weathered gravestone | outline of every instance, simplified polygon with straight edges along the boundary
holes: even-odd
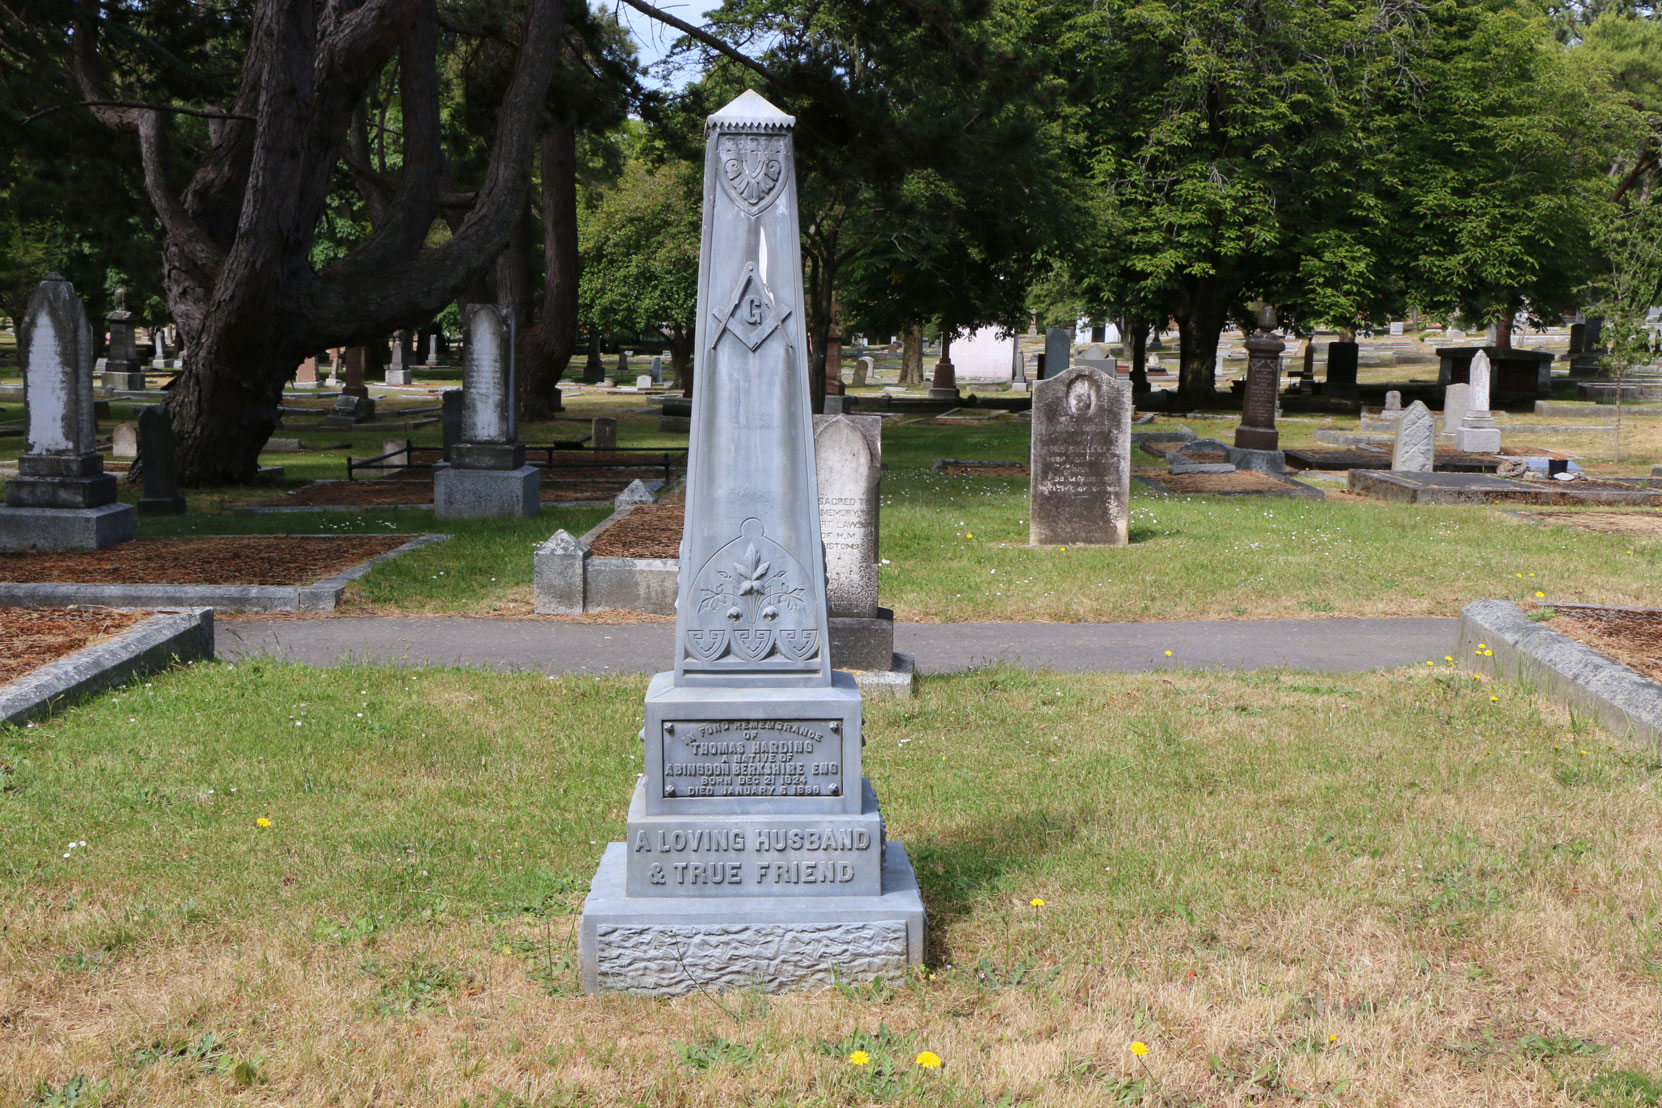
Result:
[[[117,423],[112,430],[112,457],[119,459],[132,459],[138,457],[139,439],[138,425],[133,422]]]
[[[1234,435],[1234,445],[1244,450],[1279,452],[1279,434],[1275,427],[1281,372],[1281,356],[1286,344],[1274,332],[1276,317],[1273,308],[1266,306],[1259,311],[1258,330],[1244,340],[1248,354],[1248,364],[1241,423]]]
[[[318,388],[319,382],[316,357],[307,357],[301,361],[296,370],[294,385],[296,389],[307,390],[314,390]]]
[[[610,417],[594,417],[591,423],[590,447],[598,451],[606,451],[615,450],[617,443],[617,419]]]
[[[660,355],[655,355],[651,358],[650,365],[650,384],[657,386],[663,383],[664,358]]]
[[[1057,377],[1066,371],[1072,363],[1072,333],[1066,328],[1047,328],[1045,332],[1044,352],[1040,370],[1040,377],[1046,379]]]
[[[103,472],[103,457],[97,452],[91,327],[81,302],[68,281],[54,272],[35,291],[19,328],[17,349],[23,371],[26,432],[25,453],[18,459],[18,475],[5,483],[5,507],[0,508],[0,551],[100,549],[134,537],[135,511],[130,505],[118,504],[115,476]]]
[[[1489,358],[1485,352],[1479,351],[1472,359],[1469,372],[1467,407],[1455,430],[1455,447],[1462,452],[1497,454],[1501,445],[1501,433],[1490,411],[1491,385],[1491,370]]]
[[[875,360],[869,356],[861,356],[856,361],[851,373],[850,386],[861,388],[867,387],[874,377],[875,367]]]
[[[909,860],[899,843],[886,842],[874,791],[862,775],[861,696],[851,676],[829,669],[824,563],[820,548],[790,117],[749,91],[709,118],[698,304],[700,385],[694,396],[673,670],[654,677],[645,699],[645,764],[629,810],[626,841],[609,845],[591,885],[579,927],[579,964],[583,989],[666,994],[738,988],[775,990],[898,976],[924,956],[924,912]]]
[[[1030,468],[1030,540],[1034,545],[1127,544],[1132,400],[1130,385],[1089,367],[1076,367],[1036,383],[1033,392]]]
[[[474,303],[467,308],[459,440],[451,446],[448,461],[434,467],[434,514],[443,519],[494,518],[536,515],[540,508],[540,471],[524,462],[524,444],[518,440],[515,411],[514,322],[512,307]]]
[[[1433,468],[1435,440],[1435,419],[1422,402],[1415,400],[1403,413],[1398,421],[1391,465],[1392,471],[1417,472],[1431,472]]]
[[[170,420],[160,405],[145,407],[139,414],[138,426],[143,497],[137,502],[137,512],[148,515],[180,515],[186,512],[185,500],[178,493],[173,433]]]
[[[1448,385],[1445,390],[1439,436],[1444,445],[1453,445],[1455,432],[1465,417],[1469,402],[1470,389],[1468,384],[1461,383]]]
[[[814,416],[815,456],[821,533],[824,546],[833,661],[840,668],[859,670],[890,670],[894,663],[894,627],[892,611],[878,605],[878,546],[881,469],[881,416],[819,415]]]
[[[106,392],[123,391],[141,391],[147,387],[144,372],[138,357],[136,329],[125,306],[126,287],[118,285],[114,293],[115,307],[107,317],[109,336],[109,348],[103,376],[103,385]]]
[[[393,333],[389,358],[385,372],[384,380],[387,385],[402,386],[409,386],[414,383],[410,362],[410,354],[408,349],[409,337],[406,331],[400,330]]]

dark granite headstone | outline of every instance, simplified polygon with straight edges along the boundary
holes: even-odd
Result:
[[[186,513],[185,502],[178,492],[173,430],[167,414],[160,405],[143,408],[138,420],[139,446],[139,462],[142,473],[143,497],[138,501],[137,510],[142,515],[178,515]]]
[[[1072,358],[1072,335],[1066,328],[1047,328],[1045,333],[1044,359],[1041,364],[1040,375],[1043,379],[1050,379],[1060,375],[1070,366]]]
[[[1357,375],[1359,359],[1359,344],[1355,342],[1334,341],[1328,344],[1326,377],[1323,395],[1353,398],[1357,395]]]

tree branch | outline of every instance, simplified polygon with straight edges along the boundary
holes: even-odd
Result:
[[[84,107],[108,107],[145,110],[152,112],[185,115],[211,119],[255,121],[253,116],[229,112],[218,109],[204,109],[130,101],[102,99],[89,99],[47,108],[29,115],[20,121],[19,126],[25,126],[42,117],[61,111]]]
[[[774,84],[780,83],[780,77],[763,64],[753,59],[706,31],[641,0],[620,0],[625,4],[650,17],[674,28],[755,72]]]

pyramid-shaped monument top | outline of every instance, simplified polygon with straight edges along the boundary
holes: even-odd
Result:
[[[706,118],[706,132],[718,130],[785,130],[794,127],[794,117],[783,112],[753,90],[746,90],[716,112]]]
[[[746,92],[708,119],[698,297],[698,340],[677,615],[675,684],[751,688],[761,686],[828,686],[831,682],[824,563],[819,524],[804,320],[801,257],[790,118],[754,92]]]

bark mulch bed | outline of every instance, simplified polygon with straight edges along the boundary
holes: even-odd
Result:
[[[277,586],[310,584],[401,546],[413,537],[408,535],[341,536],[297,536],[261,535],[194,538],[143,538],[97,551],[11,554],[0,560],[0,581],[11,583],[78,583]]]
[[[1548,626],[1628,666],[1654,681],[1662,682],[1662,610],[1577,608],[1573,609],[1557,608]]]
[[[148,612],[94,607],[46,608],[0,607],[0,685],[4,685],[64,656],[120,633],[148,617]]]
[[[684,520],[684,502],[670,501],[636,507],[599,534],[591,545],[591,553],[597,557],[678,558]]]
[[[1662,512],[1545,512],[1523,513],[1529,518],[1548,524],[1566,526],[1596,533],[1653,536],[1662,535]]]

